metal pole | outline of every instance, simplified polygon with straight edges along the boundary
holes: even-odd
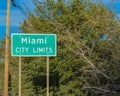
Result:
[[[10,0],[7,0],[7,11],[6,24],[6,42],[5,55],[5,67],[4,80],[4,96],[8,96],[8,75],[9,61],[9,52],[10,54],[9,47],[9,38],[10,24]]]
[[[19,57],[19,96],[21,96],[21,57]]]
[[[47,87],[46,85],[47,89],[47,96],[49,96],[49,57],[47,57],[47,79],[46,77],[47,81],[46,79]]]

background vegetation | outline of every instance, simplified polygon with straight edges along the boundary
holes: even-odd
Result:
[[[90,0],[47,0],[49,1],[44,0],[40,1],[34,0],[34,5],[35,3],[36,9],[35,14],[30,13],[28,18],[23,23],[21,26],[21,30],[25,33],[37,33],[41,34],[42,33],[57,34],[57,57],[50,57],[50,96],[120,96],[120,61],[119,56],[120,58],[119,29],[120,31],[119,21],[115,19],[115,14],[107,8],[98,0],[98,2],[94,3]],[[22,96],[46,96],[46,57],[22,57]],[[9,75],[9,92],[10,96],[18,96],[18,58],[12,57],[10,58]],[[0,65],[0,94],[2,95],[3,91],[4,59],[4,53],[5,43],[3,40],[0,44],[0,56],[1,60]]]

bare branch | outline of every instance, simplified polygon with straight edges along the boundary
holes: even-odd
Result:
[[[110,78],[104,73],[97,68],[95,66],[84,54],[75,52],[72,48],[65,44],[66,47],[73,52],[73,53],[78,54],[81,56],[83,57],[81,58],[84,58],[86,63],[90,64],[92,68],[96,70],[97,72],[101,74],[108,79]]]

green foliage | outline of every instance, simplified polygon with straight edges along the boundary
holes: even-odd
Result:
[[[120,88],[120,80],[119,76],[120,72],[120,66],[119,59],[120,55],[119,34],[119,28],[120,30],[119,22],[115,18],[115,14],[110,11],[100,2],[94,3],[90,0],[50,0],[46,1],[46,0],[39,1],[33,0],[36,7],[36,11],[35,14],[30,14],[27,20],[25,20],[21,26],[21,30],[25,33],[53,33],[57,34],[57,57],[50,57],[50,96],[115,96],[119,96],[120,94],[118,89]],[[46,57],[23,57],[22,60],[22,96],[46,96]],[[18,58],[11,58],[10,73],[11,75],[10,92],[12,96],[17,96],[18,89],[16,85],[18,81],[18,67],[17,62],[18,64]],[[108,36],[108,40],[102,40],[100,37],[104,35]],[[3,49],[0,48],[1,53]]]
[[[57,34],[57,51],[58,49],[57,57],[53,58],[50,58],[50,73],[52,77],[53,75],[54,80],[53,81],[50,77],[50,82],[54,82],[56,84],[50,85],[50,89],[51,95],[56,96],[91,96],[106,95],[107,93],[102,94],[102,93],[101,89],[109,84],[113,84],[114,81],[115,83],[115,78],[120,77],[118,76],[119,72],[119,70],[117,66],[116,68],[115,61],[118,67],[119,66],[119,59],[114,59],[116,58],[115,54],[120,51],[118,47],[119,45],[118,41],[117,36],[119,36],[118,29],[119,31],[119,23],[114,19],[115,15],[110,11],[106,8],[104,6],[101,2],[95,3],[93,3],[89,0],[79,1],[81,0],[59,0],[53,1],[55,0],[49,0],[48,2],[44,1],[40,2],[35,1],[36,9],[36,14],[31,14],[28,19],[29,20],[24,21],[24,22],[21,28],[22,28],[23,32],[28,33],[53,33]],[[101,40],[101,38],[102,34],[108,36],[108,40]],[[44,87],[38,91],[43,94],[45,94],[45,91],[41,91],[46,89]],[[43,73],[46,71],[42,71],[42,72],[36,75],[34,76],[40,77],[40,75],[39,74]],[[109,91],[111,89],[107,88],[109,89],[104,89]],[[112,72],[111,68],[114,68]],[[110,72],[111,70],[112,74],[111,76]],[[41,88],[41,85],[38,87]],[[31,32],[28,30],[32,30]],[[113,50],[113,46],[115,47]],[[91,87],[95,87],[95,89],[93,88]]]

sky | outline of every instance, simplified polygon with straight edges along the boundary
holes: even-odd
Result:
[[[10,33],[17,33],[21,32],[19,29],[19,28],[22,23],[24,19],[26,19],[24,15],[23,15],[19,9],[19,8],[12,6],[12,3],[11,6],[11,15],[9,16],[11,16],[10,20],[11,18],[10,23],[11,21],[10,26]],[[4,37],[5,39],[6,27],[6,14],[7,4],[7,0],[0,0],[0,39],[1,41]],[[119,0],[115,3],[110,1],[113,1],[111,0],[103,0],[103,2],[105,5],[106,6],[110,6],[113,11],[117,13],[116,14],[119,18],[120,16],[120,5],[119,7],[120,3],[120,0]],[[34,12],[35,6],[34,8],[33,0],[13,0],[17,3],[25,10],[24,4],[26,4],[26,6],[32,11],[30,12]]]
[[[26,20],[26,17],[22,13],[19,8],[15,7],[11,4],[11,8],[10,21],[10,33],[19,33],[20,32],[19,28],[22,23],[25,18]],[[6,14],[7,4],[7,0],[0,0],[0,39],[1,41],[4,37],[5,39],[6,27]],[[24,4],[32,11],[30,12],[34,12],[34,8],[35,9],[33,4],[33,0],[13,0],[20,5],[25,11],[26,7],[25,9]]]

